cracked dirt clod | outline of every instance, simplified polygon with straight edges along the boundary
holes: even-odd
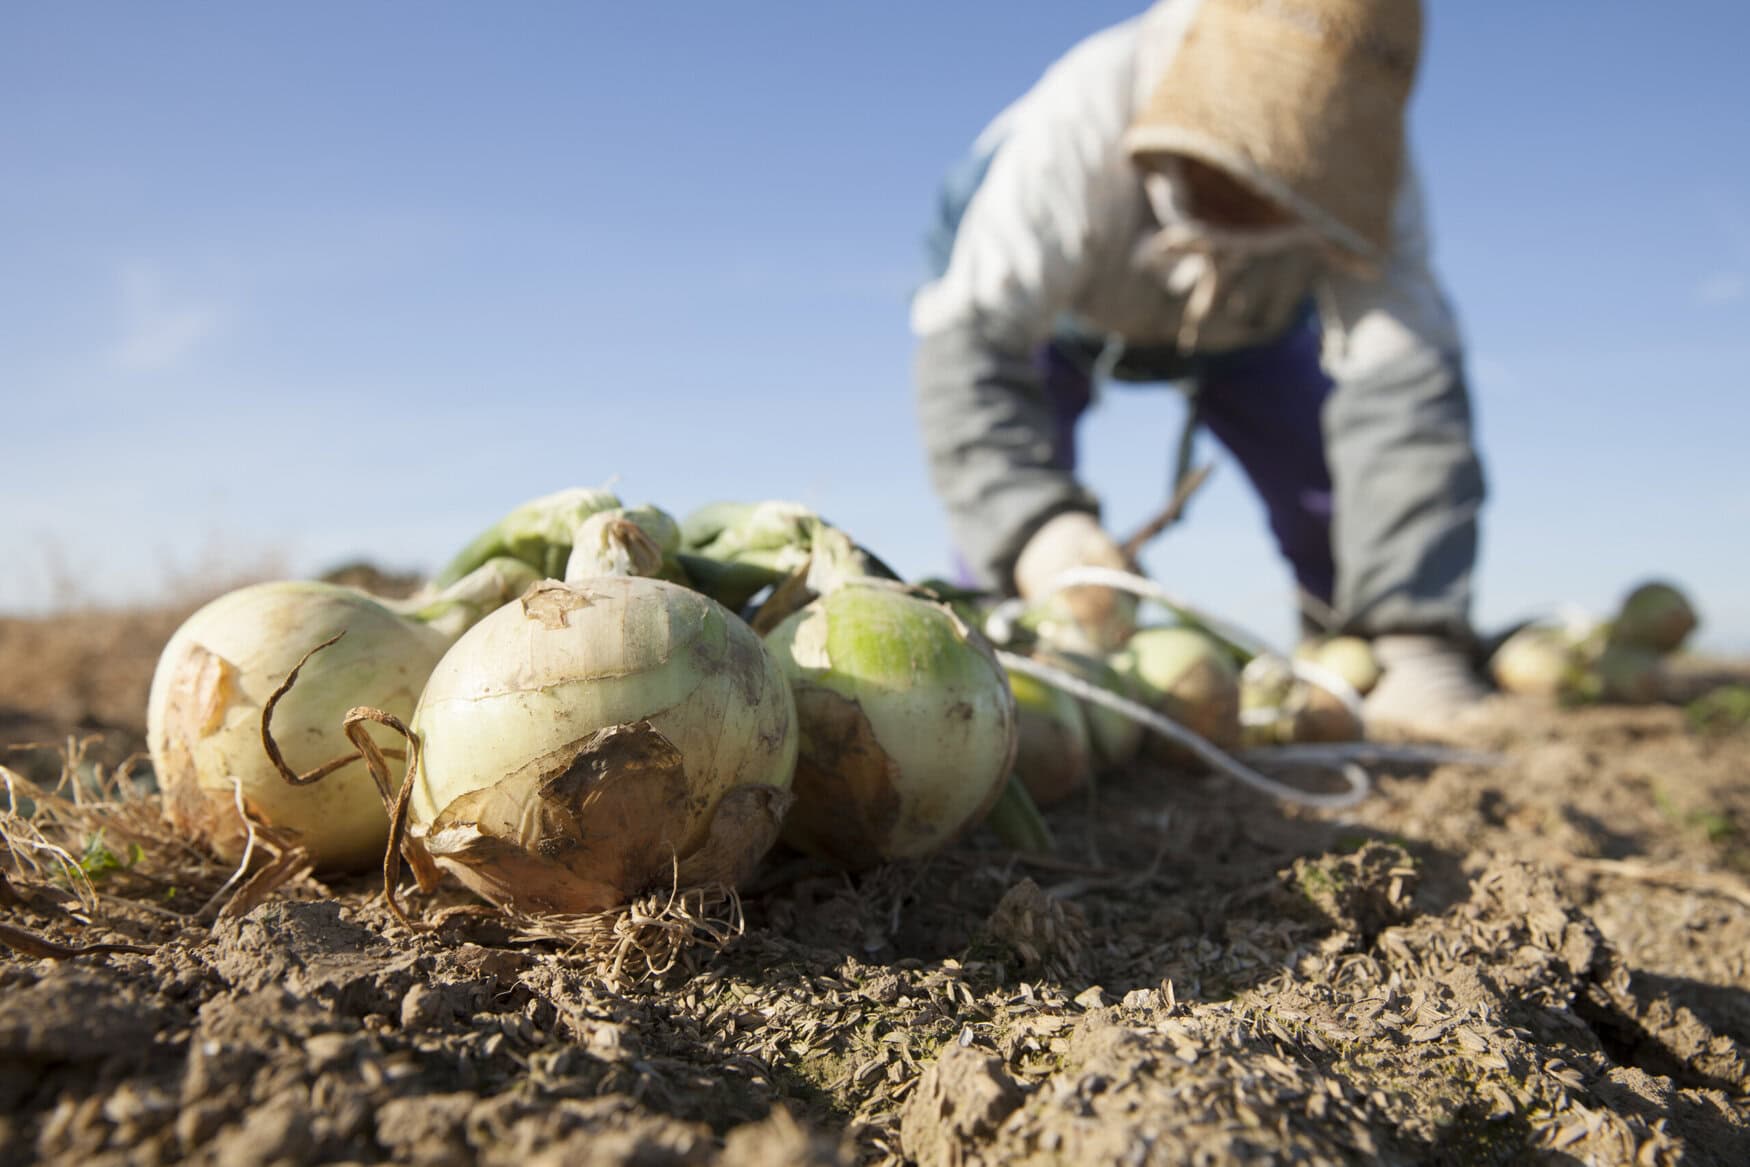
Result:
[[[1022,1105],[1022,1092],[1006,1072],[1000,1057],[957,1045],[949,1045],[922,1076],[900,1114],[900,1145],[922,1167],[956,1167],[981,1161],[968,1147],[992,1138],[1001,1122]]]
[[[317,999],[353,1016],[392,1011],[415,980],[414,957],[398,951],[378,934],[343,918],[339,904],[332,902],[270,901],[238,919],[219,921],[214,928],[216,946],[212,956],[214,970],[223,980],[241,990],[253,992],[277,986],[297,996]]]
[[[1297,858],[1288,882],[1334,925],[1348,946],[1359,949],[1369,947],[1384,928],[1408,920],[1413,914],[1412,897],[1420,877],[1413,858],[1399,846],[1371,840],[1350,855]]]

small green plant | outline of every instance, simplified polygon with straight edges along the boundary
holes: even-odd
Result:
[[[1729,815],[1717,811],[1706,810],[1694,812],[1689,821],[1701,830],[1710,842],[1723,843],[1737,834],[1737,825]]]
[[[1359,832],[1345,832],[1337,835],[1332,848],[1335,853],[1342,855],[1351,855],[1357,853],[1372,843],[1383,843],[1409,853],[1411,845],[1409,838],[1399,834],[1390,832],[1377,833]]]
[[[1654,806],[1669,823],[1685,831],[1699,831],[1709,842],[1724,844],[1739,834],[1739,825],[1730,813],[1716,808],[1687,808],[1682,806],[1663,790],[1655,790],[1653,796]]]
[[[116,872],[128,870],[137,864],[144,856],[143,848],[137,842],[129,844],[125,856],[117,855],[108,845],[101,830],[88,838],[79,861],[79,869],[93,884]]]
[[[1714,735],[1740,732],[1750,727],[1750,684],[1732,683],[1717,687],[1690,702],[1685,708],[1685,717],[1691,731],[1700,734]]]
[[[1294,873],[1301,889],[1309,898],[1332,895],[1343,888],[1348,881],[1342,874],[1308,862],[1304,867]]]

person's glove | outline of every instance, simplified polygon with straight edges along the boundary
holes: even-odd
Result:
[[[1366,699],[1362,709],[1368,726],[1387,725],[1412,733],[1440,735],[1442,731],[1452,728],[1462,715],[1480,706],[1489,691],[1472,667],[1469,651],[1454,641],[1427,635],[1386,635],[1373,639],[1374,654],[1382,672],[1379,682]]]
[[[1052,517],[1030,537],[1017,560],[1014,574],[1017,592],[1023,599],[1042,603],[1051,626],[1048,635],[1065,648],[1103,653],[1120,648],[1135,630],[1136,598],[1126,593],[1104,587],[1083,585],[1052,592],[1055,579],[1074,567],[1093,566],[1133,572],[1135,568],[1117,544],[1090,513],[1069,510]]]

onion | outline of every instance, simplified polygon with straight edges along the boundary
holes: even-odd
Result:
[[[1665,693],[1665,672],[1660,654],[1651,649],[1628,644],[1613,643],[1606,646],[1589,668],[1582,684],[1584,693],[1601,701],[1628,704],[1650,704],[1659,701]]]
[[[1355,741],[1365,736],[1361,720],[1340,696],[1296,676],[1289,662],[1275,655],[1261,654],[1249,661],[1240,673],[1243,743],[1253,746]]]
[[[1092,775],[1092,747],[1088,722],[1079,701],[1067,692],[1027,675],[1010,670],[1007,676],[1018,714],[1015,772],[1037,806],[1045,807],[1061,801],[1088,785]]]
[[[1079,700],[1096,766],[1102,769],[1117,769],[1134,760],[1141,747],[1145,730],[1136,720],[1095,701]],[[1105,657],[1041,647],[1032,654],[1035,658],[1118,696],[1137,699],[1138,695],[1131,681]]]
[[[1242,731],[1242,744],[1255,747],[1281,744],[1291,738],[1291,724],[1287,708],[1295,690],[1296,680],[1290,662],[1272,653],[1260,653],[1246,663],[1239,674]]]
[[[1566,697],[1575,693],[1584,666],[1583,652],[1571,637],[1558,628],[1534,624],[1518,629],[1503,642],[1490,657],[1490,670],[1499,688],[1511,693],[1548,698]]]
[[[1039,642],[1057,650],[1087,655],[1101,654],[1121,644],[1134,627],[1128,608],[1118,623],[1118,630],[1102,644],[1084,627],[1072,602],[1076,589],[1065,588],[1031,601],[1017,622],[1017,626],[1033,635]],[[1092,589],[1081,589],[1081,595],[1091,594]]]
[[[544,581],[470,630],[445,655],[427,683],[410,727],[420,747],[410,780],[408,846],[495,904],[521,911],[579,913],[607,910],[661,883],[734,885],[746,878],[777,836],[796,759],[797,721],[790,693],[775,662],[744,622],[706,596],[658,579],[606,577],[573,582]]]
[[[1299,682],[1288,706],[1290,718],[1287,743],[1330,743],[1362,740],[1365,735],[1361,720],[1343,699],[1320,686]]]
[[[360,591],[328,584],[290,581],[252,585],[229,593],[200,608],[174,634],[160,656],[148,702],[148,747],[172,824],[207,843],[228,862],[239,859],[247,833],[234,805],[238,787],[252,820],[295,832],[319,870],[360,870],[382,859],[389,825],[382,798],[366,766],[356,758],[313,786],[287,785],[262,745],[262,709],[276,688],[307,651],[339,633],[345,636],[306,665],[304,681],[277,704],[277,734],[288,764],[305,772],[348,751],[341,724],[349,708],[367,703],[403,717],[412,712],[424,682],[450,642],[443,632],[401,615]],[[460,601],[434,601],[434,616],[467,615]]]
[[[1657,653],[1668,653],[1677,650],[1699,623],[1695,610],[1683,593],[1672,584],[1651,580],[1634,588],[1624,599],[1610,630],[1610,643],[1647,649]]]
[[[1367,640],[1354,636],[1341,635],[1304,641],[1294,652],[1297,658],[1328,670],[1340,677],[1360,695],[1366,695],[1378,682],[1381,671],[1370,644]]]
[[[1230,749],[1238,745],[1240,736],[1240,700],[1237,670],[1229,652],[1211,637],[1187,627],[1151,627],[1135,632],[1121,652],[1113,656],[1113,665],[1136,685],[1145,702],[1219,748]],[[1160,760],[1183,764],[1192,758],[1188,752],[1159,736],[1151,734],[1144,748]]]
[[[985,639],[946,607],[891,584],[871,580],[845,585],[818,598],[780,622],[766,640],[792,685],[802,734],[795,783],[796,802],[784,827],[784,839],[801,850],[855,868],[932,853],[981,819],[1002,790],[1015,756],[1017,714],[1006,676]]]

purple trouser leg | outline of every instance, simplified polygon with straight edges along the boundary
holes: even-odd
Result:
[[[1092,401],[1092,382],[1087,373],[1055,344],[1045,344],[1035,354],[1034,363],[1040,373],[1052,413],[1054,425],[1053,444],[1054,449],[1053,464],[1058,469],[1074,471],[1077,462],[1076,425]]]
[[[1197,417],[1241,465],[1264,505],[1275,541],[1303,590],[1328,604],[1334,595],[1334,565],[1330,542],[1332,487],[1326,461],[1321,417],[1332,384],[1321,368],[1319,331],[1310,315],[1278,339],[1261,346],[1189,360],[1196,382]],[[1066,470],[1076,466],[1075,425],[1091,401],[1091,381],[1055,344],[1044,346],[1036,356],[1054,415],[1056,460]]]
[[[1325,452],[1321,412],[1332,386],[1320,362],[1320,333],[1309,320],[1269,344],[1208,358],[1199,371],[1195,401],[1200,420],[1241,465],[1266,508],[1272,533],[1302,590],[1328,604],[1332,601],[1335,571],[1331,547],[1332,487]]]

